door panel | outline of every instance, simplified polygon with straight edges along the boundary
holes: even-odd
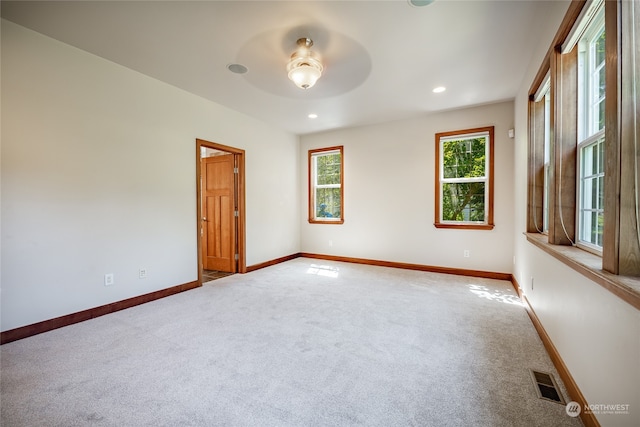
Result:
[[[202,214],[203,220],[202,237],[203,267],[207,270],[215,270],[227,272],[236,272],[235,250],[236,246],[235,238],[234,167],[234,154],[203,158],[201,163],[202,183]]]

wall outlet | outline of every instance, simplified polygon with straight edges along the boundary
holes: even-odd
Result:
[[[143,268],[142,268],[140,269],[139,270],[139,279],[143,279],[147,278],[147,269]]]
[[[104,285],[106,286],[110,286],[114,284],[114,275],[113,273],[109,273],[104,275]]]
[[[465,258],[469,258],[470,256],[470,252],[469,250],[465,250],[463,251],[463,255]]]

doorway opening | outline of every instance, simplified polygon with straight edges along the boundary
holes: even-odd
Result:
[[[198,280],[200,284],[237,272],[246,274],[245,236],[245,154],[243,150],[203,140],[197,138],[196,145],[197,228]]]

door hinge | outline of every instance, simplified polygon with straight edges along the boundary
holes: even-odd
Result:
[[[238,261],[239,259],[239,254],[235,254],[235,260]]]
[[[239,217],[239,211],[237,210],[234,211],[234,216],[237,217]]]
[[[234,174],[238,174],[239,172],[239,168],[235,167],[234,166],[234,171],[233,169]]]

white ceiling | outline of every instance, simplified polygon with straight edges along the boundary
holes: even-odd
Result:
[[[266,1],[42,1],[2,1],[2,17],[69,44],[289,131],[300,134],[420,116],[432,112],[505,100],[514,98],[530,60],[537,20],[545,17],[549,3],[545,1],[476,1],[437,0],[426,7],[414,7],[406,0],[376,1]],[[287,79],[286,64],[299,37],[310,37],[325,66],[325,73],[312,89],[298,89]],[[232,63],[244,64],[250,71],[242,75],[231,73],[226,66]],[[445,93],[433,94],[432,88],[446,85]],[[317,113],[318,119],[308,119],[308,113]]]

